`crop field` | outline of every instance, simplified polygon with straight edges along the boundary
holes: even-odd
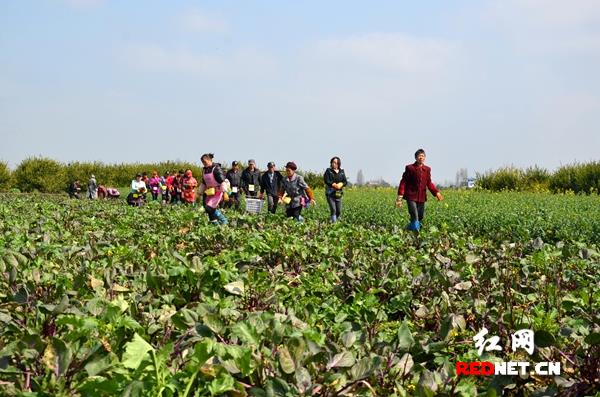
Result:
[[[306,222],[297,223],[278,214],[253,216],[228,210],[229,226],[212,226],[200,208],[151,203],[141,208],[128,207],[123,200],[93,202],[48,195],[0,195],[0,396],[337,396],[389,396],[600,395],[600,196],[522,193],[446,192],[444,202],[428,201],[423,231],[419,235],[403,230],[408,220],[407,208],[394,209],[395,192],[391,189],[349,189],[344,197],[342,221],[331,225],[322,191],[316,191],[317,207],[303,212]],[[455,376],[455,363],[481,361],[561,362],[561,376]],[[480,357],[472,338],[484,327],[499,338],[502,351],[486,351]],[[534,354],[510,349],[511,335],[521,328],[535,331]]]

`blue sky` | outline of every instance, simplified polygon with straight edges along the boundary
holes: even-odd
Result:
[[[453,181],[458,168],[467,168],[470,175],[505,165],[528,166],[536,164],[551,169],[568,162],[598,160],[600,137],[600,2],[593,0],[554,1],[545,0],[460,1],[362,1],[205,1],[7,0],[0,2],[0,157],[13,167],[28,156],[41,155],[67,162],[73,160],[125,161],[186,160],[199,162],[200,154],[212,151],[220,161],[256,159],[262,168],[271,160],[281,165],[292,159],[302,169],[323,170],[333,155],[338,155],[352,180],[360,168],[368,179],[383,178],[395,184],[417,148],[425,147],[435,182]]]

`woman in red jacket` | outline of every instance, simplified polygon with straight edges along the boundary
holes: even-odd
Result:
[[[182,185],[183,189],[182,194],[183,202],[189,204],[195,204],[196,198],[196,189],[198,186],[197,180],[193,176],[191,170],[187,170],[182,181]]]
[[[431,180],[431,168],[424,164],[426,156],[424,149],[420,149],[415,152],[415,162],[406,166],[398,190],[398,195],[396,201],[396,205],[398,208],[402,206],[402,199],[406,200],[411,221],[407,228],[410,230],[419,231],[424,215],[425,203],[427,200],[427,188],[435,196],[438,201],[443,199],[441,194]]]

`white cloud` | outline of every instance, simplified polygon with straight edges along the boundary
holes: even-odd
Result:
[[[314,43],[298,53],[294,66],[294,74],[288,78],[291,93],[289,100],[297,102],[299,108],[304,108],[317,115],[358,118],[389,117],[393,118],[424,101],[431,101],[454,85],[456,73],[460,72],[463,55],[458,45],[450,41],[436,38],[423,38],[411,36],[401,33],[368,33],[357,35],[323,39]]]
[[[152,44],[135,44],[127,47],[121,54],[127,63],[132,67],[147,70],[169,71],[199,73],[211,73],[220,70],[223,66],[223,59],[218,56],[201,54],[197,54],[185,48],[171,49]]]
[[[491,26],[498,29],[518,47],[529,51],[549,53],[564,52],[587,53],[594,53],[600,50],[600,1],[592,0],[557,1],[539,0],[503,0],[492,3],[484,12],[484,21],[489,22]]]
[[[590,126],[596,126],[600,121],[600,96],[581,92],[573,92],[546,98],[540,105],[535,115],[537,121],[543,131],[555,134],[558,139],[559,136],[567,138],[575,134],[588,134],[593,130],[593,135],[597,135],[594,128],[591,129]]]
[[[349,63],[357,63],[388,71],[405,72],[420,72],[438,70],[447,65],[456,50],[456,46],[449,41],[441,39],[414,37],[399,33],[369,33],[350,37],[321,40],[317,45],[317,49],[322,57],[343,60]]]
[[[519,21],[541,28],[572,28],[600,22],[600,3],[596,0],[549,1],[547,0],[502,0],[493,4],[492,8],[498,16],[508,18],[518,22]]]
[[[105,0],[64,0],[66,4],[72,7],[77,8],[91,8],[99,6],[103,4]]]
[[[179,18],[179,21],[182,27],[187,31],[195,32],[212,33],[224,34],[230,32],[230,26],[226,21],[218,17],[207,14],[198,10],[194,10],[186,13]]]
[[[173,48],[152,44],[133,44],[120,49],[118,56],[132,68],[151,71],[186,73],[198,75],[243,76],[270,73],[276,68],[276,63],[270,55],[253,48],[242,48],[229,53],[202,53],[185,47]]]

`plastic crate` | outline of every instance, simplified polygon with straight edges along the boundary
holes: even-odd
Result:
[[[245,204],[246,212],[254,214],[259,214],[262,210],[263,204],[263,200],[254,198],[246,198]]]

